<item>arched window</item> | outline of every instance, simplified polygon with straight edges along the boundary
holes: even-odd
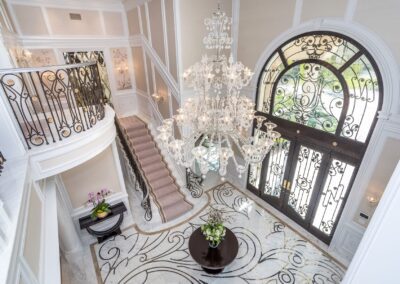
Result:
[[[290,217],[325,242],[329,243],[332,237],[353,181],[366,149],[370,137],[376,122],[377,112],[381,107],[383,90],[381,77],[376,64],[366,49],[352,39],[338,33],[317,31],[300,35],[285,42],[269,57],[259,77],[257,93],[257,114],[264,116],[278,125],[278,130],[282,136],[262,163],[249,168],[248,188],[260,196],[269,203]],[[257,135],[263,135],[263,131],[259,131]]]

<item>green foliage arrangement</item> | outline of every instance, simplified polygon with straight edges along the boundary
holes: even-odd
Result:
[[[225,236],[226,230],[223,224],[225,220],[222,215],[222,211],[212,208],[211,208],[208,216],[207,223],[201,226],[201,230],[207,241],[208,240],[209,242],[211,247],[216,247],[221,243]]]
[[[91,211],[91,218],[94,220],[98,218],[98,217],[104,213],[105,213],[109,214],[107,213],[111,212],[109,204],[105,202],[105,199],[104,199],[96,205]]]

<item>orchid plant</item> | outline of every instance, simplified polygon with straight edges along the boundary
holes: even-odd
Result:
[[[88,195],[87,207],[93,206],[94,207],[103,201],[112,191],[108,189],[101,189],[101,190],[95,193],[93,192],[89,192]]]
[[[101,189],[101,190],[96,193],[96,195],[93,191],[88,193],[88,198],[87,205],[89,206],[93,206],[93,208],[91,211],[91,219],[95,219],[101,216],[101,217],[105,217],[109,212],[111,212],[109,204],[105,202],[105,197],[111,193],[111,191],[107,189]]]

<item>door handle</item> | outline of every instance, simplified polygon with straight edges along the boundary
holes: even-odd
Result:
[[[286,188],[287,191],[290,191],[291,189],[291,182],[289,181],[287,181]]]
[[[287,181],[286,178],[283,182],[282,188],[286,190]]]

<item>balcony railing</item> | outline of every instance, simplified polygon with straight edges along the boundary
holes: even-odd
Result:
[[[96,64],[92,63],[35,68],[28,68],[4,70],[0,70],[0,88],[15,118],[24,140],[28,149],[61,141],[74,134],[83,132],[91,128],[105,116],[105,102],[98,70]]]

